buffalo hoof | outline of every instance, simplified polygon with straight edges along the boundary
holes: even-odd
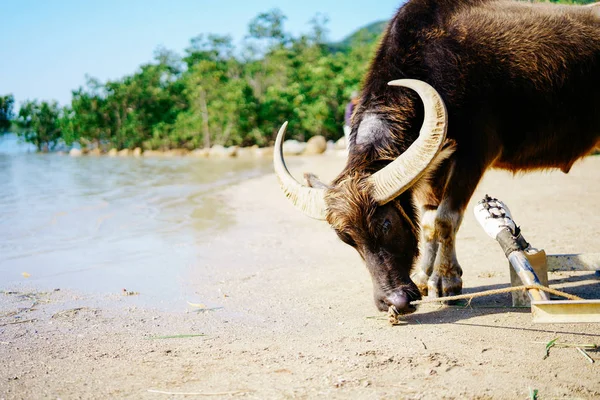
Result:
[[[411,275],[411,280],[414,282],[418,289],[421,295],[424,297],[428,295],[428,285],[429,277],[426,273],[421,270],[420,270]]]
[[[459,274],[449,274],[444,276],[436,275],[435,273],[428,279],[428,295],[430,298],[447,297],[462,294],[462,279]]]

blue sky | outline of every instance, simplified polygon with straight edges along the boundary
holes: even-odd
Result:
[[[236,43],[246,35],[249,21],[262,12],[278,7],[287,17],[286,30],[295,35],[309,30],[308,21],[319,12],[329,17],[329,40],[338,41],[356,29],[374,21],[390,19],[403,0],[357,0],[344,2],[324,0],[287,1],[257,0],[238,1],[196,0],[0,0],[0,95],[12,93],[18,104],[27,99],[56,100],[63,105],[70,103],[71,91],[84,84],[86,73],[101,80],[116,79],[135,71],[138,66],[151,60],[155,49],[160,45],[182,54],[191,38],[202,33],[231,34]]]

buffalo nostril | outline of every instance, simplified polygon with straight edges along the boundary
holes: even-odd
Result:
[[[410,300],[405,292],[394,292],[386,297],[385,302],[390,306],[394,306],[399,314],[405,314],[414,312],[416,309],[414,306],[410,305]]]
[[[387,303],[394,306],[399,309],[402,309],[407,307],[409,302],[407,297],[405,293],[401,293],[395,292],[386,297]]]

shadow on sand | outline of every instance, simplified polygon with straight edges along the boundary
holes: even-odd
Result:
[[[471,300],[470,304],[466,302],[453,306],[421,306],[421,312],[404,316],[403,321],[408,324],[451,324],[493,328],[505,330],[516,330],[538,332],[549,332],[543,327],[549,325],[540,325],[539,329],[521,326],[492,325],[464,322],[475,317],[509,313],[530,314],[530,307],[511,307],[511,294],[499,294]],[[550,285],[583,282],[586,283],[575,286],[570,285],[563,290],[559,285],[558,289],[586,299],[595,299],[600,298],[599,293],[600,283],[593,273],[549,280]],[[464,289],[464,294],[504,288],[507,285],[486,285]],[[592,337],[600,337],[600,334],[563,331],[554,329],[550,329],[557,334],[574,334]]]

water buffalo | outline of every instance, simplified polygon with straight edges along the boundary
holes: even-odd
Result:
[[[390,21],[363,84],[360,102],[353,117],[348,159],[345,168],[329,186],[312,175],[306,175],[307,184],[298,183],[288,172],[282,154],[285,124],[279,132],[275,147],[274,166],[284,192],[294,205],[313,218],[327,220],[342,241],[355,248],[363,258],[372,277],[376,306],[383,311],[392,305],[404,313],[415,310],[409,303],[422,295],[445,296],[461,293],[462,272],[455,253],[455,237],[468,202],[486,169],[493,167],[516,171],[557,168],[567,173],[575,161],[588,154],[600,140],[600,2],[585,7],[493,0],[408,0]]]

